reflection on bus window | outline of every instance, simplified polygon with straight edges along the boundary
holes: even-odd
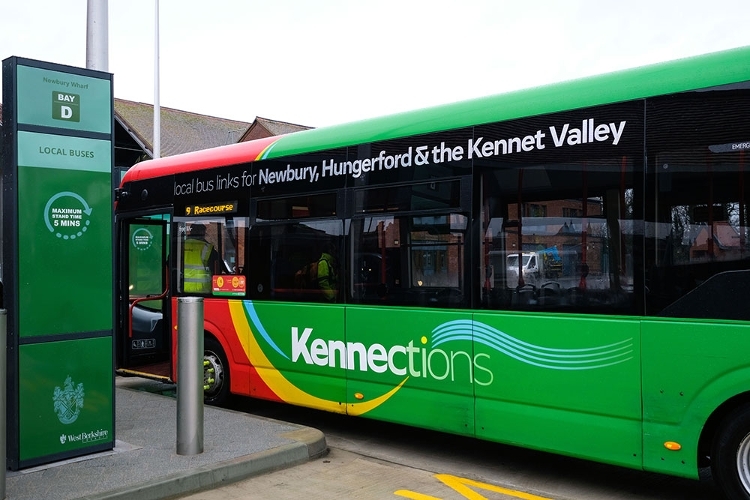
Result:
[[[464,286],[466,216],[460,214],[421,216],[390,216],[368,217],[353,221],[352,241],[354,258],[353,262],[351,295],[354,302],[365,303],[383,303],[437,307],[459,307],[465,304]]]
[[[652,262],[647,276],[648,298],[647,305],[649,314],[691,317],[734,317],[734,311],[719,312],[722,302],[712,286],[699,288],[712,277],[724,272],[746,269],[750,253],[748,246],[748,203],[745,198],[746,184],[743,165],[745,156],[740,152],[723,152],[707,156],[704,149],[657,154],[656,163],[661,166],[655,176],[656,206],[655,223],[648,225],[648,260]],[[726,275],[741,280],[735,283],[730,280],[721,289],[746,288],[745,275]]]
[[[632,221],[633,213],[632,162],[625,157],[588,163],[535,166],[525,166],[525,183],[518,169],[492,170],[484,174],[483,208],[484,236],[482,252],[483,300],[486,306],[492,308],[547,310],[571,310],[632,313],[634,308],[633,229]],[[561,192],[567,193],[567,197],[560,197]],[[537,179],[544,183],[535,184]]]

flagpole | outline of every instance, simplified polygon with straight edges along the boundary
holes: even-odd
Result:
[[[108,0],[87,0],[87,7],[86,53],[86,68],[107,72],[108,70]]]
[[[153,159],[160,158],[161,141],[160,116],[160,104],[159,97],[160,93],[159,80],[160,65],[159,60],[159,0],[155,0],[155,34],[154,75],[154,117],[153,134],[154,138],[153,143]]]

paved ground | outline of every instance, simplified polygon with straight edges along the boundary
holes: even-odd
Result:
[[[267,474],[198,493],[185,496],[181,500],[245,500],[290,499],[320,500],[341,499],[376,500],[384,499],[411,498],[450,500],[465,500],[466,497],[446,487],[428,471],[404,467],[337,449],[332,449],[330,453],[322,459],[309,462],[293,468]],[[430,496],[406,496],[407,490],[413,494]],[[503,498],[493,496],[489,498]]]
[[[327,451],[324,434],[315,429],[238,412],[210,407],[204,408],[204,453],[191,456],[176,455],[176,399],[153,392],[159,392],[158,383],[138,378],[116,378],[116,447],[112,451],[6,474],[6,497],[11,500],[119,499],[148,500],[180,495],[212,488],[271,471],[300,464],[324,455]],[[163,384],[164,391],[173,390],[172,386]]]

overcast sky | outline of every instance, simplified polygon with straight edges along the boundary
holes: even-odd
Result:
[[[250,122],[257,116],[315,127],[346,122],[725,49],[750,45],[750,6],[746,0],[368,0],[160,0],[161,106]],[[15,56],[86,67],[86,0],[0,0],[0,59]],[[114,97],[149,103],[154,103],[154,0],[109,0],[109,71],[114,74]]]

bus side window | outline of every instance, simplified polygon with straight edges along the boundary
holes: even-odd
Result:
[[[652,153],[648,160],[652,166],[646,179],[646,188],[655,202],[648,205],[645,236],[646,281],[646,314],[651,315],[713,319],[750,320],[750,308],[737,306],[745,303],[750,289],[750,196],[750,177],[747,173],[747,149],[741,146],[748,135],[747,121],[733,122],[734,116],[745,116],[748,105],[747,90],[729,90],[721,92],[689,93],[648,99],[647,115],[650,124],[647,128],[647,142]]]
[[[220,251],[223,265],[220,267],[221,274],[226,274],[239,275],[244,274],[245,270],[246,243],[248,223],[247,218],[227,218],[224,226],[220,232],[221,240]]]
[[[436,214],[424,216],[376,216],[359,219],[353,222],[352,238],[353,246],[352,286],[350,293],[353,301],[360,303],[382,303],[398,305],[419,305],[431,307],[462,307],[466,305],[464,269],[466,218],[463,214]]]
[[[633,212],[634,198],[633,182],[636,166],[633,160],[627,157],[597,160],[596,182],[593,181],[592,167],[585,161],[544,165],[522,165],[514,169],[490,169],[483,173],[483,202],[481,219],[485,221],[481,246],[482,304],[491,309],[563,310],[597,313],[632,314],[637,311],[635,287]]]
[[[184,293],[202,295],[211,295],[214,291],[214,277],[224,275],[239,275],[245,270],[245,242],[247,230],[247,218],[212,218],[210,219],[185,219],[178,221],[178,240],[179,262],[178,290]],[[236,294],[244,294],[244,289],[240,287],[231,291]]]
[[[326,220],[289,223],[264,224],[253,228],[250,242],[252,259],[249,273],[251,296],[255,299],[268,299],[298,302],[338,302],[340,298],[341,239],[343,224],[341,220]]]

